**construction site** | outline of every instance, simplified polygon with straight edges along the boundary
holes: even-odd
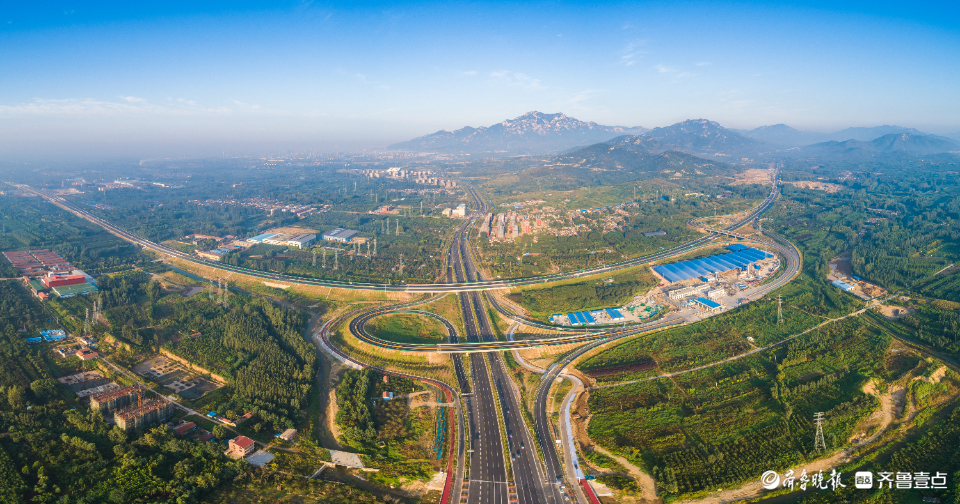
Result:
[[[852,253],[847,252],[832,259],[829,264],[830,273],[828,275],[827,279],[834,283],[833,285],[848,293],[852,294],[864,300],[870,300],[886,294],[888,290],[863,280],[859,277],[853,275],[851,265]]]

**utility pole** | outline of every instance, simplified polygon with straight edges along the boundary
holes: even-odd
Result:
[[[777,324],[779,325],[783,325],[782,303],[782,295],[778,295],[778,320]]]
[[[823,435],[822,424],[824,420],[824,412],[816,412],[814,418],[814,420],[817,428],[815,436],[815,450],[822,451],[826,449],[824,437]]]

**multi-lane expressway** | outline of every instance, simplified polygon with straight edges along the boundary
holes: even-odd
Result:
[[[167,256],[245,275],[282,282],[361,290],[401,291],[411,293],[458,293],[467,341],[462,343],[451,323],[441,318],[450,334],[449,343],[437,345],[398,344],[373,338],[364,329],[364,324],[372,318],[423,303],[423,299],[415,302],[355,312],[349,323],[351,333],[370,344],[397,350],[451,352],[463,399],[465,415],[469,420],[470,460],[465,498],[468,503],[564,503],[556,478],[563,474],[546,413],[546,401],[552,381],[566,364],[590,349],[612,340],[683,323],[682,319],[672,317],[650,323],[572,335],[519,341],[497,341],[485,302],[508,318],[532,325],[540,324],[508,311],[492,298],[481,295],[481,291],[531,285],[608,272],[674,257],[704,246],[717,237],[716,232],[671,249],[642,257],[580,271],[506,280],[482,280],[474,263],[467,236],[475,217],[467,220],[457,228],[446,259],[450,267],[445,283],[409,285],[374,284],[322,280],[258,271],[205,261],[136,236],[92,215],[60,197],[19,184],[20,189],[40,196],[128,241]],[[537,393],[534,410],[535,427],[545,459],[542,465],[522,414],[517,389],[507,373],[498,352],[532,346],[586,344],[547,371]],[[787,270],[761,290],[767,292],[792,279],[799,269],[799,252],[790,244],[775,237],[767,245],[779,250],[787,259]],[[722,231],[731,232],[755,220],[775,202],[778,196],[779,171],[772,189],[765,201]],[[470,380],[468,384],[460,353],[470,352]],[[477,215],[484,213],[485,205],[471,187],[470,192],[477,204]]]
[[[109,232],[132,243],[166,256],[212,268],[273,281],[295,284],[372,291],[386,291],[416,293],[466,292],[501,289],[539,284],[609,272],[665,259],[694,250],[717,238],[716,234],[707,235],[677,247],[652,254],[615,263],[577,271],[503,280],[483,280],[475,276],[446,283],[424,284],[384,284],[318,279],[256,270],[205,260],[132,234],[112,224],[89,213],[60,196],[20,184],[11,184],[25,192],[37,195],[78,216],[102,227]],[[779,193],[777,183],[763,202],[724,230],[732,231],[754,220],[774,203]],[[483,213],[486,206],[471,187],[471,194],[477,202],[478,210],[477,215]],[[467,241],[467,232],[457,232],[456,240]],[[466,221],[472,224],[474,217]]]

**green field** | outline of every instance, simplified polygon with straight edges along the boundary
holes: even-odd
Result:
[[[367,331],[373,336],[388,341],[400,343],[441,343],[447,340],[447,331],[444,325],[431,317],[410,313],[396,313],[377,317],[368,322],[366,326]]]
[[[657,280],[647,267],[624,269],[607,275],[598,275],[586,280],[571,280],[552,284],[548,287],[529,288],[515,291],[510,297],[530,312],[533,317],[545,320],[552,314],[620,306],[628,302],[636,295],[644,293],[657,284]]]

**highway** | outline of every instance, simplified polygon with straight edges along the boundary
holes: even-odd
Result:
[[[77,216],[100,226],[109,232],[125,240],[163,255],[213,268],[273,281],[295,284],[359,290],[417,293],[437,293],[466,292],[501,289],[539,284],[609,272],[665,259],[694,250],[716,238],[717,234],[710,234],[674,248],[628,260],[578,271],[504,280],[483,280],[476,276],[447,283],[427,284],[385,284],[327,280],[254,270],[201,259],[139,237],[89,213],[59,196],[49,194],[26,185],[10,183],[15,187],[25,192],[39,196]],[[764,202],[723,230],[732,231],[754,220],[775,202],[779,194],[779,167],[775,177],[776,182]],[[478,210],[457,233],[458,240],[467,241],[466,229],[485,211],[485,205],[472,187],[467,189],[478,204]],[[472,261],[468,268],[474,268]]]
[[[445,283],[400,285],[361,283],[321,280],[252,270],[203,260],[138,237],[92,215],[59,197],[18,184],[23,191],[37,195],[125,240],[167,256],[209,267],[279,282],[361,290],[396,291],[418,294],[457,293],[465,329],[463,342],[450,321],[434,315],[448,330],[448,344],[419,345],[388,342],[370,336],[363,327],[370,319],[437,299],[433,297],[402,304],[356,311],[337,320],[350,319],[349,327],[352,334],[370,344],[400,351],[437,352],[451,353],[461,392],[464,415],[469,419],[469,471],[467,477],[466,503],[551,503],[564,503],[557,479],[563,473],[546,410],[550,386],[564,366],[590,349],[616,339],[683,324],[684,318],[672,315],[650,323],[586,332],[520,341],[497,341],[486,303],[509,319],[529,325],[556,328],[512,313],[491,297],[484,296],[481,291],[537,284],[613,271],[681,255],[706,245],[719,235],[713,233],[674,248],[645,256],[581,271],[495,281],[482,279],[473,259],[467,235],[477,217],[485,213],[485,205],[473,188],[467,188],[476,202],[477,211],[457,228],[447,254],[448,271]],[[579,344],[586,344],[550,368],[542,380],[535,399],[534,420],[537,439],[532,439],[524,418],[518,390],[506,370],[498,352],[540,346]],[[769,233],[763,233],[772,238],[765,244],[778,250],[787,260],[786,271],[753,295],[758,297],[786,283],[799,272],[800,256],[795,246]],[[779,167],[773,188],[764,202],[721,231],[731,232],[755,220],[775,203],[779,195]],[[470,353],[470,376],[467,380],[461,353]],[[322,330],[319,336],[344,359],[357,362],[332,346]],[[453,494],[445,494],[449,503],[459,502],[459,485]],[[417,377],[412,377],[434,383],[449,393],[453,390],[448,385]],[[540,462],[534,442],[539,444],[545,457],[544,466]]]

